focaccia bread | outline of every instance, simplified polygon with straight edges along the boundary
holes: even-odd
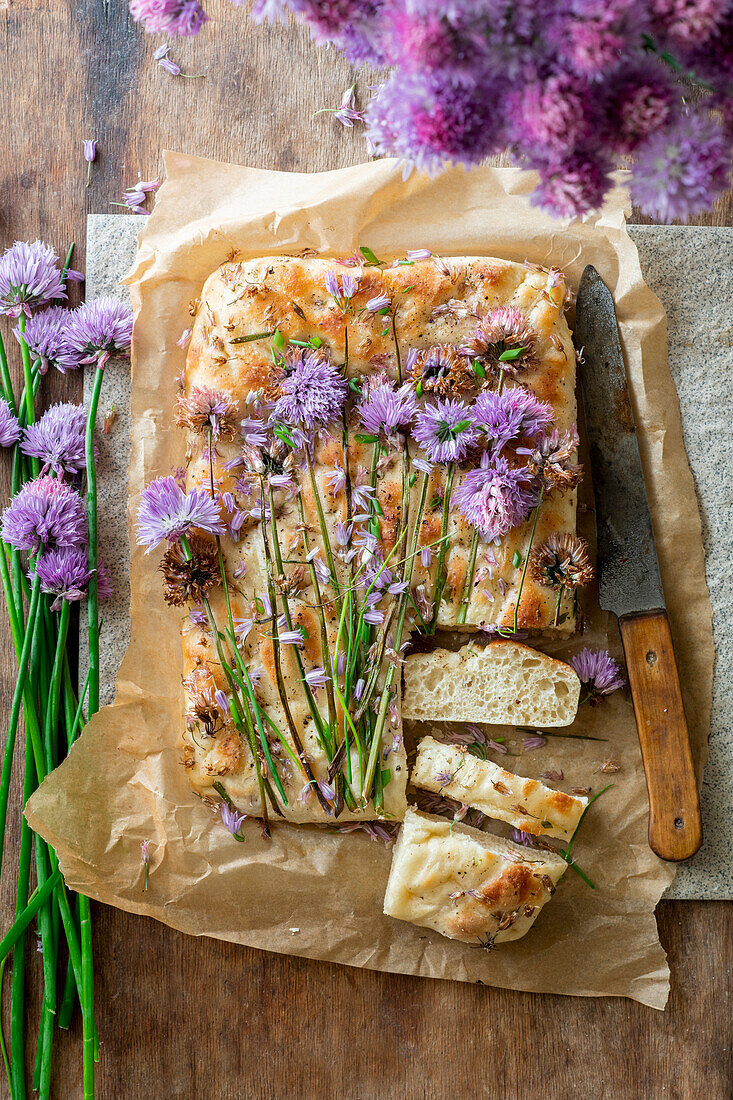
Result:
[[[534,332],[532,361],[521,374],[521,385],[552,406],[557,430],[566,432],[575,423],[575,356],[564,313],[566,290],[561,274],[502,260],[468,257],[371,264],[314,257],[273,256],[226,263],[209,277],[191,309],[194,319],[180,395],[189,408],[204,391],[226,395],[229,423],[249,421],[276,393],[283,376],[279,348],[315,346],[354,381],[357,392],[369,376],[403,377],[410,353],[448,345],[458,354],[481,318],[498,305],[520,309]],[[321,501],[330,543],[335,547],[351,519],[339,477],[355,490],[369,481],[369,469],[376,468],[380,553],[389,561],[413,534],[419,479],[413,477],[408,490],[408,531],[401,532],[404,457],[398,447],[379,454],[361,431],[350,395],[344,431],[321,432],[315,447],[313,481],[301,467],[288,471],[300,482],[303,516],[292,493],[278,487],[273,494],[276,529],[285,566],[278,582],[288,591],[294,627],[303,633],[302,671],[292,650],[282,650],[279,671],[273,650],[273,624],[264,605],[273,570],[262,532],[272,542],[269,499],[261,503],[251,455],[236,431],[222,433],[209,453],[206,431],[187,426],[186,486],[213,486],[231,522],[221,541],[240,656],[250,673],[260,705],[285,735],[270,746],[287,795],[284,818],[301,822],[325,820],[313,787],[289,760],[294,750],[290,718],[318,781],[329,786],[328,762],[303,695],[302,680],[326,667],[309,563],[312,553],[323,563],[327,550],[319,530],[314,483]],[[242,811],[255,813],[260,800],[251,753],[225,712],[201,722],[207,696],[226,686],[207,624],[199,608],[183,625],[184,675],[188,720],[183,736],[183,760],[196,791],[206,796],[216,784]],[[529,518],[493,544],[480,543],[464,623],[465,629],[512,627],[531,525]],[[380,764],[384,777],[384,806],[344,809],[343,818],[403,817],[407,768],[401,734],[398,682],[382,738]],[[474,529],[452,507],[448,527],[447,582],[437,618],[438,628],[457,625]],[[574,627],[573,597],[538,582],[528,571],[515,621],[518,628]],[[546,495],[536,521],[535,546],[551,533],[575,531],[575,491]],[[440,536],[446,468],[437,466],[431,471],[417,551],[434,547]],[[403,641],[417,624],[417,609],[436,585],[436,553],[417,554],[411,580],[413,596]],[[326,290],[326,275],[342,277],[347,271],[357,284],[346,314]],[[332,653],[340,623],[328,585],[323,590],[328,648]],[[401,657],[377,646],[378,687]],[[365,306],[382,293],[395,305],[389,318]],[[335,567],[340,586],[349,587],[348,555],[337,555]],[[217,622],[228,618],[223,594],[219,588],[210,595]],[[322,719],[327,720],[327,692],[319,687],[313,694]],[[338,699],[335,705],[339,739],[349,727]],[[364,764],[348,754],[352,773]],[[413,460],[422,454],[412,440],[409,448]],[[454,494],[466,473],[457,469]],[[290,717],[283,706],[283,685]]]
[[[384,904],[385,915],[432,929],[449,938],[487,947],[493,943],[519,939],[530,929],[541,909],[550,898],[566,867],[564,860],[550,852],[528,849],[488,833],[424,813],[409,806],[395,846]]]
[[[515,828],[534,835],[546,835],[567,840],[571,837],[588,802],[587,797],[570,795],[547,787],[536,780],[515,775],[490,761],[477,758],[464,748],[442,743],[431,737],[425,737],[419,743],[416,761],[410,773],[411,782],[417,787],[437,793],[479,810],[490,818],[503,821]]]
[[[483,647],[471,642],[460,650],[410,654],[404,663],[402,713],[404,719],[430,721],[478,722],[486,724],[555,727],[571,725],[576,716],[580,691],[580,681],[573,667],[520,643],[511,641],[495,641]]]

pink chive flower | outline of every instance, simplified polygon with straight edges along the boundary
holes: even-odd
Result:
[[[134,21],[141,23],[147,34],[155,34],[159,33],[180,36],[193,36],[198,34],[208,17],[198,0],[129,0],[130,14]]]
[[[15,318],[23,314],[30,318],[33,311],[53,301],[67,298],[56,251],[39,240],[30,243],[17,242],[7,249],[0,259],[0,313]]]
[[[547,738],[538,732],[534,734],[523,738],[523,747],[525,751],[529,751],[543,747],[547,742]]]
[[[520,387],[515,387],[498,394],[492,391],[483,391],[477,398],[472,410],[472,414],[476,423],[483,429],[489,441],[501,448],[522,437],[535,437],[548,428],[552,422],[555,410],[548,403],[539,401],[531,392]]]

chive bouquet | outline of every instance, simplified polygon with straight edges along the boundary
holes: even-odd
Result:
[[[345,810],[362,818],[388,820],[385,798],[401,744],[399,706],[400,668],[412,634],[435,635],[445,601],[457,609],[457,626],[466,625],[472,599],[499,607],[487,631],[516,638],[527,575],[554,594],[554,625],[558,627],[573,609],[575,593],[592,575],[585,540],[560,530],[535,546],[538,516],[546,500],[575,489],[583,473],[575,459],[577,432],[557,430],[552,407],[538,399],[524,380],[538,360],[538,337],[524,312],[501,306],[473,319],[467,344],[401,347],[397,303],[385,292],[357,298],[366,268],[386,266],[366,247],[358,255],[323,273],[323,291],[344,328],[344,357],[337,362],[319,337],[266,329],[230,337],[231,342],[264,342],[272,365],[266,384],[249,392],[243,408],[230,392],[181,382],[176,419],[187,433],[189,470],[155,479],[141,493],[137,540],[149,550],[165,545],[161,566],[166,601],[186,610],[199,635],[202,657],[184,680],[187,702],[183,764],[202,773],[218,796],[222,822],[238,840],[247,811],[229,793],[226,781],[253,767],[263,831],[269,835],[272,817],[287,816],[291,800],[318,800],[325,823],[336,824]],[[349,322],[365,316],[393,342],[392,371],[358,375],[349,367]],[[465,574],[458,589],[448,565],[467,528],[470,532]],[[504,537],[517,529],[519,550],[508,561]],[[431,260],[428,249],[416,249],[398,264]],[[560,273],[548,272],[549,285],[562,297]],[[273,660],[263,669],[261,654],[271,643]],[[254,579],[249,573],[255,559],[265,565]],[[446,306],[466,317],[465,307],[453,300]],[[241,560],[228,552],[242,542]]]
[[[129,356],[132,327],[131,310],[113,298],[102,298],[68,309],[68,284],[84,277],[70,268],[72,249],[61,265],[54,250],[41,241],[17,242],[0,256],[0,312],[8,322],[0,336],[0,445],[6,450],[11,482],[10,499],[0,519],[0,576],[18,669],[13,692],[0,772],[0,868],[10,874],[5,847],[12,767],[16,752],[23,756],[22,806],[49,772],[65,758],[88,719],[99,707],[99,601],[111,594],[108,578],[97,554],[97,505],[95,427],[105,365],[111,356]],[[54,848],[32,831],[23,816],[20,823],[15,920],[0,944],[0,983],[9,967],[10,1037],[0,1033],[0,1047],[12,1100],[23,1100],[27,1095],[24,1012],[27,941],[35,930],[43,975],[43,998],[31,1085],[41,1098],[50,1096],[55,1027],[68,1028],[78,1002],[82,1020],[83,1095],[93,1097],[98,1040],[94,1019],[90,899],[67,891]],[[43,410],[43,379],[51,368],[64,372],[87,367],[95,371],[90,407],[58,402]],[[89,644],[88,671],[80,691],[76,683],[75,606],[86,602]]]

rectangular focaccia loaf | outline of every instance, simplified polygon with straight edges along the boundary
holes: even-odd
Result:
[[[571,725],[576,715],[580,691],[579,677],[571,666],[520,643],[512,641],[495,641],[483,647],[471,643],[456,652],[443,650],[411,654],[405,661],[403,673],[404,687],[402,713],[405,719],[555,727]]]
[[[385,915],[433,929],[446,937],[478,945],[519,939],[530,929],[540,910],[550,898],[566,867],[564,860],[548,852],[524,848],[482,831],[427,814],[408,807],[395,847],[384,903]]]
[[[519,309],[535,334],[534,358],[521,375],[521,384],[553,407],[556,426],[562,433],[575,423],[575,355],[564,313],[566,290],[561,273],[487,257],[432,258],[404,265],[390,259],[376,266],[347,259],[344,267],[331,258],[280,255],[227,262],[210,275],[190,310],[194,318],[180,398],[194,403],[213,390],[233,407],[233,422],[256,417],[262,404],[274,399],[283,376],[276,348],[316,347],[354,380],[357,392],[367,376],[382,373],[398,380],[411,353],[448,345],[454,354],[468,341],[479,319],[499,305]],[[217,440],[210,469],[206,433],[187,429],[186,487],[215,485],[223,501],[230,532],[221,540],[241,658],[250,671],[259,702],[285,736],[271,747],[288,799],[283,815],[294,822],[323,821],[322,809],[287,754],[293,749],[274,664],[272,623],[262,605],[268,577],[258,479],[238,433]],[[220,786],[242,811],[257,813],[259,798],[252,755],[225,714],[203,726],[197,717],[207,692],[227,687],[201,610],[183,625],[184,674],[188,721],[182,736],[183,761],[195,790],[205,796]],[[407,542],[401,529],[403,452],[397,447],[380,456],[361,432],[352,390],[346,412],[346,442],[340,430],[322,433],[314,450],[315,478],[332,547],[349,521],[345,492],[336,486],[345,471],[352,487],[364,487],[376,465],[380,552],[386,559]],[[306,639],[302,652],[305,675],[326,668],[303,540],[303,527],[323,563],[326,557],[311,482],[296,468],[305,515],[302,525],[294,494],[275,492],[276,523],[283,551],[293,620]],[[480,544],[464,627],[512,625],[521,571],[512,563],[525,557],[531,523],[527,520],[494,545]],[[412,581],[416,604],[436,587],[437,553],[427,553],[440,537],[446,467],[434,467],[417,545],[427,551],[415,559]],[[445,598],[439,607],[438,626],[457,624],[473,531],[454,508],[450,513]],[[328,783],[328,764],[303,697],[301,676],[292,652],[285,651],[281,670],[292,717],[317,779]],[[406,770],[397,693],[380,754],[385,775],[384,816],[400,820],[404,811]],[[517,619],[520,629],[551,627],[555,613],[555,593],[526,574]],[[575,531],[575,492],[547,495],[538,514],[535,542],[543,542],[552,531]],[[326,285],[326,275],[342,278],[347,270],[357,285],[346,314],[336,307]],[[369,301],[384,293],[397,308],[392,320],[366,308]],[[405,515],[414,527],[420,479],[415,478]],[[572,599],[565,595],[561,604],[561,630],[572,629]],[[219,589],[211,595],[216,621],[226,623],[227,611]],[[329,609],[328,642],[332,648],[337,632],[337,616]],[[325,690],[319,687],[315,696],[323,720],[327,717]],[[341,819],[376,816],[369,805]],[[345,558],[338,563],[339,583],[348,584]],[[347,725],[337,702],[339,736]],[[465,399],[472,401],[479,383],[469,371],[473,391]],[[459,469],[453,487],[457,490],[465,473]],[[422,453],[411,443],[413,458]]]
[[[431,737],[424,737],[419,744],[416,762],[410,774],[411,781],[416,787],[437,793],[479,810],[490,818],[503,821],[516,828],[533,835],[546,835],[567,840],[571,837],[587,804],[588,798],[570,795],[547,787],[536,780],[515,775],[490,761],[477,758],[463,748],[442,743]]]

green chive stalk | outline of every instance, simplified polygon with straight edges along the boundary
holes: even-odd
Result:
[[[472,535],[467,571],[462,594],[460,607],[457,621],[458,625],[464,625],[466,620],[473,583],[479,536],[478,529],[474,528]]]
[[[444,494],[441,524],[441,539],[438,557],[434,597],[434,606],[428,633],[433,635],[436,629],[440,606],[447,579],[445,568],[445,559],[447,554],[448,534],[448,527],[452,490],[455,473],[455,462],[450,462],[447,468],[446,483]]]
[[[17,936],[13,957],[11,991],[11,1045],[10,1056],[13,1100],[26,1100],[24,1045],[23,1029],[25,982],[25,929]],[[16,899],[16,918],[20,916],[28,905],[32,842],[31,830],[23,816],[21,823],[21,837]],[[33,764],[30,743],[26,741],[25,765],[23,789],[23,806],[27,802],[34,788],[33,777]]]
[[[515,603],[513,630],[516,634],[518,627],[518,616],[521,597],[529,562],[530,554],[536,530],[538,517],[544,494],[544,488],[541,488],[537,505],[535,506],[529,540],[527,545],[522,573]]]
[[[396,663],[391,663],[386,675],[367,762],[366,772],[361,792],[362,800],[368,799],[380,753],[383,728],[396,674]],[[407,582],[407,587],[401,596],[395,635],[394,649],[398,652],[401,645],[404,624],[408,603],[408,597],[421,524],[427,493],[429,475],[423,473],[417,514],[410,545],[410,551],[405,563],[404,578]]]
[[[307,445],[305,451],[311,486],[317,513],[325,553],[331,576],[334,595],[334,600],[338,614],[340,614],[342,603],[339,583],[332,551],[329,534],[321,501],[313,462],[313,458]]]

